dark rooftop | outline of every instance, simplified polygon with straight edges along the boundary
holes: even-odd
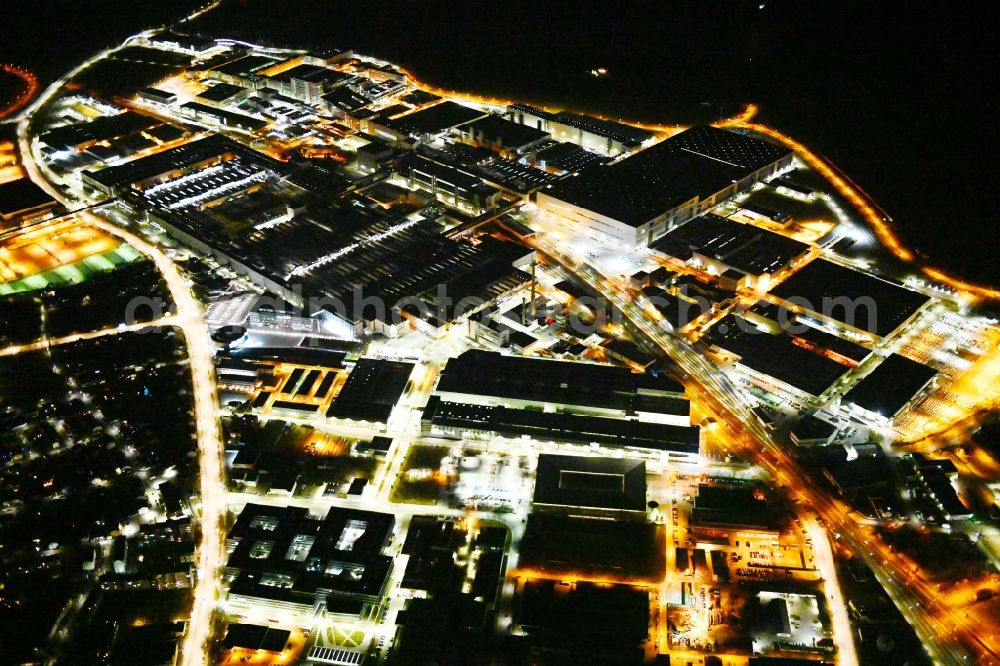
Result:
[[[344,112],[349,113],[355,112],[366,107],[370,102],[370,100],[346,87],[342,86],[322,95],[322,99]]]
[[[534,504],[633,511],[644,511],[646,502],[645,462],[640,461],[612,458],[582,457],[541,454],[538,459],[534,497]]]
[[[252,650],[261,650],[271,652],[282,652],[290,636],[290,631],[261,625],[234,623],[228,626],[223,645],[226,649],[241,648]]]
[[[402,395],[414,366],[410,363],[366,358],[362,358],[356,363],[343,387],[327,412],[328,417],[376,422],[386,422],[393,408]]]
[[[790,336],[783,334],[773,334],[758,330],[750,323],[733,315],[728,315],[712,327],[709,337],[710,342],[740,357],[739,363],[759,373],[770,376],[813,396],[819,396],[849,371],[848,367],[815,352],[796,344]]]
[[[774,273],[808,250],[807,244],[782,235],[762,229],[751,224],[740,223],[709,213],[692,220],[671,231],[652,244],[651,248],[674,257],[685,258],[694,252],[713,259],[753,276]]]
[[[428,184],[433,180],[438,181],[441,185],[445,184],[457,190],[460,197],[468,199],[473,195],[479,194],[485,199],[500,191],[484,182],[479,176],[452,165],[443,163],[418,155],[412,155],[399,166],[399,171],[408,175],[412,174],[418,182]]]
[[[140,94],[150,98],[165,102],[177,99],[176,94],[153,87],[146,87],[139,91]]]
[[[790,152],[782,147],[737,133],[707,126],[696,126],[606,167],[592,167],[545,190],[551,196],[636,227],[687,202],[716,194],[753,173],[787,156]]]
[[[750,486],[729,486],[700,484],[692,513],[692,521],[698,527],[717,527],[721,528],[742,527],[770,530],[777,530],[780,525],[777,513],[767,504],[766,497]]]
[[[269,121],[244,114],[219,109],[202,104],[198,102],[186,102],[180,107],[193,112],[210,116],[228,126],[233,126],[243,128],[252,131],[258,131],[266,127]]]
[[[927,296],[879,278],[835,264],[824,259],[818,259],[809,263],[772,290],[772,295],[806,306],[809,311],[821,313],[834,320],[883,337],[889,335],[931,299]],[[853,316],[843,305],[833,306],[835,298],[839,304],[845,298],[852,304]],[[876,306],[871,308],[864,306],[869,298]]]
[[[932,368],[897,354],[893,353],[845,394],[843,401],[853,403],[869,412],[876,413],[891,419],[936,375],[936,371]]]
[[[525,627],[542,652],[558,654],[557,658],[531,663],[560,664],[600,664],[604,666],[637,666],[644,663],[642,650],[636,646],[647,639],[649,631],[649,589],[629,585],[580,582],[570,585],[554,580],[535,579],[527,582],[518,597],[515,613],[515,622]]]
[[[43,133],[39,138],[41,142],[57,149],[63,149],[77,146],[84,143],[114,139],[158,125],[160,121],[152,117],[131,111],[112,116],[101,116],[88,122],[61,126]]]
[[[517,103],[509,106],[508,110],[515,112],[526,112],[549,120],[580,129],[593,134],[615,140],[630,148],[637,147],[644,141],[654,136],[653,132],[614,121],[604,120],[591,116],[565,111],[552,113],[525,104]]]
[[[485,112],[461,105],[451,101],[446,101],[387,122],[388,125],[402,132],[415,136],[437,133],[472,121],[485,115]]]
[[[542,144],[536,154],[536,159],[549,167],[569,172],[578,172],[589,166],[606,164],[612,159],[586,150],[577,144],[569,142],[558,142],[553,141]]]
[[[135,183],[175,170],[195,165],[208,159],[230,153],[244,155],[276,167],[281,164],[222,135],[212,135],[118,165],[103,168],[95,172],[87,172],[88,177],[108,187],[118,187]]]
[[[167,143],[181,138],[185,135],[186,130],[174,125],[167,124],[163,124],[143,131],[143,134],[147,135],[163,143]]]
[[[548,133],[527,125],[517,123],[503,118],[495,114],[490,114],[464,126],[463,130],[471,133],[476,138],[482,135],[483,140],[490,142],[497,142],[504,147],[516,149],[538,142],[548,137]]]
[[[790,335],[801,342],[816,349],[821,349],[858,364],[864,361],[873,351],[861,345],[818,329],[801,326],[791,329]]]
[[[510,355],[480,350],[469,350],[448,362],[442,371],[436,390],[440,392],[489,396],[512,399],[615,409],[627,409],[629,399],[642,388],[647,392],[654,391],[656,386],[663,393],[683,393],[684,387],[667,378],[657,378],[632,372],[626,368],[582,362],[559,361]]]
[[[697,426],[681,426],[632,420],[541,411],[534,409],[520,409],[443,401],[437,396],[432,396],[423,412],[422,420],[442,427],[478,431],[489,431],[511,436],[528,435],[537,439],[573,442],[584,444],[596,443],[608,446],[638,448],[662,451],[671,451],[695,455],[699,453],[700,434]]]
[[[223,102],[244,91],[241,86],[225,83],[219,83],[197,94],[198,98],[214,102]]]
[[[802,417],[798,424],[793,428],[792,433],[798,440],[802,441],[818,439],[826,439],[835,433],[837,429],[835,425],[810,414]]]
[[[0,216],[8,217],[18,213],[56,203],[56,201],[41,188],[28,178],[22,178],[0,184]]]
[[[215,67],[211,70],[224,74],[234,76],[247,76],[255,71],[274,64],[275,60],[263,56],[251,55],[232,60]]]
[[[349,75],[324,67],[320,66],[305,64],[300,64],[268,77],[278,81],[290,81],[294,79],[313,82],[319,82],[349,77]]]
[[[420,89],[416,89],[400,98],[403,102],[417,106],[439,100],[441,97],[432,93]]]

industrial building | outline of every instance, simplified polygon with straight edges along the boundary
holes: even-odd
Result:
[[[595,444],[610,448],[623,448],[662,462],[683,463],[697,463],[700,458],[700,429],[696,426],[680,426],[630,419],[622,419],[555,412],[544,412],[537,409],[520,409],[481,404],[461,403],[444,401],[438,396],[431,396],[421,416],[422,430],[428,435],[453,438],[488,439],[498,436],[509,438],[528,438],[538,441],[564,442],[584,445]]]
[[[914,477],[926,495],[947,520],[959,520],[971,517],[974,513],[960,499],[953,483],[958,478],[957,467],[948,459],[930,459],[919,453],[914,453],[912,461],[914,465]]]
[[[274,653],[280,653],[285,650],[291,631],[260,625],[240,623],[230,623],[227,628],[225,637],[222,644],[223,650],[244,650],[252,652],[260,651]]]
[[[20,225],[39,221],[51,216],[59,203],[27,177],[5,182],[0,184],[0,231]]]
[[[254,54],[256,55],[244,55],[202,71],[203,75],[207,78],[252,89],[256,89],[264,86],[264,78],[255,73],[273,66],[276,62],[273,58]]]
[[[196,56],[204,56],[218,47],[215,41],[195,35],[188,35],[169,30],[163,30],[149,37],[149,43],[155,47],[181,51]]]
[[[791,337],[793,342],[799,346],[817,353],[848,367],[856,368],[864,363],[873,353],[873,349],[835,335],[819,328],[823,323],[812,319],[808,316],[798,314],[768,301],[759,301],[741,313],[741,317],[758,328],[776,334],[785,333]]]
[[[494,209],[500,201],[501,191],[485,183],[478,176],[453,166],[437,162],[418,155],[414,155],[403,161],[397,169],[412,189],[425,188],[436,196],[441,202],[452,206],[465,208],[477,214]]]
[[[331,507],[324,519],[312,518],[305,508],[267,506],[250,503],[245,505],[227,536],[228,560],[224,568],[226,578],[231,581],[227,595],[227,605],[237,611],[264,608],[271,612],[283,613],[292,621],[310,626],[317,616],[355,620],[370,616],[383,599],[392,567],[392,558],[382,554],[394,524],[394,517],[388,514],[336,507]]]
[[[450,101],[446,101],[426,107],[392,120],[388,120],[383,123],[386,127],[396,132],[398,137],[412,137],[423,140],[429,140],[435,137],[441,136],[453,129],[487,115],[486,112],[475,109]]]
[[[362,358],[356,363],[343,387],[325,414],[329,418],[378,424],[384,424],[388,422],[394,408],[399,401],[407,385],[414,366],[410,363],[367,358]]]
[[[277,167],[279,163],[236,142],[220,135],[212,135],[118,165],[82,172],[83,182],[110,196],[116,196],[130,188],[139,191],[192,174],[204,168],[214,166],[238,156],[258,161],[262,165]]]
[[[533,504],[534,508],[572,513],[582,510],[610,517],[623,517],[644,518],[646,509],[646,471],[644,462],[617,458],[584,457],[542,454],[538,458]]]
[[[816,259],[796,272],[770,292],[788,309],[824,324],[848,330],[872,343],[887,339],[906,326],[933,300],[929,297],[896,284],[831,262],[825,259]]]
[[[699,537],[711,540],[743,537],[772,540],[777,538],[781,531],[780,515],[768,502],[767,495],[759,488],[748,485],[719,485],[699,484],[692,511],[692,522],[694,530]]]
[[[249,115],[238,113],[196,102],[186,102],[179,107],[180,112],[189,117],[196,122],[212,125],[216,125],[251,134],[260,132],[269,125],[269,121]]]
[[[267,75],[267,86],[273,88],[282,94],[304,103],[311,104],[318,102],[324,95],[338,86],[343,85],[354,79],[352,75],[340,72],[326,67],[303,63],[300,63],[276,73]]]
[[[246,99],[250,91],[241,86],[227,83],[217,83],[200,92],[196,96],[201,102],[213,106],[220,107],[230,103],[238,103]]]
[[[151,102],[165,106],[169,106],[175,104],[178,98],[176,94],[153,87],[148,87],[140,90],[138,93],[139,98],[147,102]]]
[[[504,407],[622,418],[629,416],[679,426],[690,426],[690,403],[684,396],[684,387],[669,378],[637,373],[621,367],[584,362],[569,362],[517,356],[479,350],[469,350],[448,361],[441,373],[435,392],[442,400]]]
[[[730,288],[746,288],[767,291],[772,282],[807,259],[812,252],[809,244],[748,224],[740,223],[711,213],[707,213],[685,223],[669,232],[650,246],[653,251],[689,264],[718,277],[722,286]]]
[[[423,213],[408,201],[387,208],[369,199],[351,195],[336,203],[309,204],[305,185],[313,195],[328,197],[331,190],[312,186],[307,177],[316,170],[299,171],[221,136],[212,136],[113,167],[83,173],[84,182],[107,194],[139,197],[150,218],[188,246],[215,257],[292,304],[313,306],[309,314],[324,313],[353,329],[355,335],[379,333],[395,337],[419,325],[404,309],[414,305],[436,315],[435,330],[504,294],[528,280],[519,267],[531,252],[521,245],[487,237],[474,244],[464,240],[447,238],[434,210]],[[454,304],[470,306],[465,312],[439,299],[439,291]]]
[[[935,369],[897,354],[893,353],[882,362],[844,395],[842,402],[849,410],[882,423],[889,423],[932,384],[937,374]]]
[[[516,159],[526,154],[550,137],[548,133],[530,126],[513,122],[495,114],[491,114],[457,128],[461,139],[472,145],[486,148],[502,155]]]
[[[551,112],[522,103],[508,105],[507,111],[515,122],[549,133],[556,140],[562,142],[571,142],[589,151],[594,151],[603,155],[616,156],[636,149],[653,139],[655,135],[651,132],[633,126],[567,111]]]
[[[63,125],[42,133],[38,138],[38,142],[53,151],[76,150],[83,150],[97,143],[115,141],[162,124],[155,118],[132,111],[125,111],[119,114],[94,118],[88,122]]]
[[[813,414],[809,414],[801,418],[799,422],[790,430],[789,437],[796,446],[825,445],[832,443],[838,432],[837,426]]]
[[[750,381],[768,390],[789,393],[807,399],[820,397],[836,385],[839,380],[854,367],[843,363],[798,343],[792,336],[782,333],[772,333],[760,330],[747,320],[731,313],[715,324],[705,337],[711,349],[727,360],[733,361],[746,370]]]
[[[646,247],[679,224],[697,216],[755,183],[776,173],[791,164],[794,155],[785,148],[735,132],[707,126],[696,126],[608,166],[588,168],[538,192],[537,203],[540,209],[562,220],[571,232],[589,237],[596,242],[617,244],[629,248]]]

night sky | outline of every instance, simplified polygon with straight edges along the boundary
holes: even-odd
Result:
[[[631,118],[667,122],[719,117],[749,100],[762,105],[762,118],[829,156],[890,212],[908,243],[935,263],[972,280],[996,283],[997,212],[987,197],[998,189],[996,117],[1000,111],[994,76],[1000,65],[991,3],[836,2],[623,2],[453,1],[232,0],[195,24],[207,34],[237,36],[284,44],[352,48],[400,63],[432,83]],[[132,0],[8,0],[0,50],[5,57],[48,76],[57,75],[90,52],[201,3],[184,0],[139,3]],[[586,73],[594,67],[607,67],[610,75],[599,80]]]

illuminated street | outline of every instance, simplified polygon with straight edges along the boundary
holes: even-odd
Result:
[[[760,1],[735,9],[695,53],[663,30],[653,66],[624,64],[651,45],[615,42],[632,21],[598,20],[603,36],[572,29],[573,19],[522,12],[541,24],[558,25],[599,59],[563,72],[565,88],[537,101],[510,92],[503,73],[461,90],[418,57],[404,67],[343,42],[280,38],[297,6],[278,22],[264,3],[187,2],[186,15],[167,20],[152,7],[137,33],[117,27],[72,44],[80,54],[58,68],[1,64],[9,96],[0,99],[0,641],[11,664],[688,664],[688,666],[1000,664],[1000,290],[917,246],[899,223],[818,146],[815,134],[777,128],[786,110],[720,80],[711,91],[681,90],[691,85],[666,52],[687,50],[693,72],[702,50],[723,53],[785,10]],[[509,20],[497,58],[527,47],[527,28]],[[748,56],[740,67],[748,83],[777,70]],[[341,7],[336,19],[362,35],[356,7]],[[255,16],[251,33],[226,22],[246,11]],[[464,54],[481,25],[446,46]],[[368,12],[401,21],[413,7]],[[657,116],[644,103],[676,94],[676,107],[657,102]],[[768,31],[768,49],[792,49]]]

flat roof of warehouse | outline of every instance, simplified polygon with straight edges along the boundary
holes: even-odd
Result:
[[[745,273],[756,276],[774,273],[808,250],[808,244],[749,224],[740,223],[708,212],[674,229],[652,244],[651,248],[671,256],[677,257],[692,252],[714,259]]]
[[[481,350],[468,350],[457,357],[450,359],[442,371],[436,391],[462,394],[481,395],[522,400],[616,408],[622,404],[622,396],[635,394],[641,387],[647,390],[659,388],[662,392],[683,394],[684,387],[667,377],[655,378],[633,372],[627,368],[583,362],[562,361],[516,356]]]
[[[486,112],[472,108],[450,101],[445,101],[384,123],[402,132],[415,135],[428,134],[434,134],[472,121],[485,116]]]
[[[228,626],[223,645],[226,648],[242,648],[250,650],[260,650],[272,652],[282,652],[290,636],[291,631],[287,630],[260,625],[233,623]]]
[[[248,128],[254,131],[258,131],[266,127],[269,121],[244,114],[231,112],[202,104],[198,102],[187,102],[181,105],[181,108],[213,117],[225,124]]]
[[[721,527],[742,526],[776,531],[780,526],[779,514],[767,504],[766,497],[751,486],[737,486],[700,484],[694,502],[692,513],[692,522],[697,526]]]
[[[522,103],[516,103],[508,106],[509,111],[524,112],[555,122],[580,129],[589,133],[618,141],[628,147],[636,147],[644,141],[653,137],[653,133],[644,129],[609,120],[605,120],[591,116],[564,111],[554,113]]]
[[[197,98],[208,100],[214,102],[222,102],[227,100],[244,91],[241,86],[225,83],[219,83],[197,94]]]
[[[508,434],[527,435],[538,439],[584,443],[596,443],[609,446],[679,452],[697,455],[700,450],[700,429],[696,426],[680,426],[625,419],[571,414],[442,401],[439,396],[431,396],[421,419],[443,427],[455,427],[470,430],[484,430]]]
[[[751,323],[729,314],[712,327],[709,337],[712,343],[740,357],[740,364],[757,372],[774,378],[813,396],[819,396],[851,369],[815,352],[795,344],[790,336],[783,334],[773,334],[758,330]]]
[[[897,354],[893,353],[845,394],[843,401],[853,403],[866,410],[890,418],[900,411],[915,395],[921,391],[936,374],[935,369]]]
[[[28,178],[22,178],[0,184],[0,215],[9,216],[19,212],[29,210],[57,202],[40,187]]]
[[[616,458],[588,457],[542,454],[538,458],[534,502],[538,504],[634,511],[645,511],[646,497],[645,462]]]
[[[246,147],[222,135],[214,134],[166,150],[96,171],[87,172],[88,177],[106,186],[111,187],[135,183],[177,169],[186,167],[229,152],[251,157],[271,166],[278,167],[281,163],[267,156]]]
[[[356,363],[339,394],[334,400],[327,412],[329,417],[376,422],[385,422],[389,417],[393,408],[402,395],[414,366],[410,363],[369,358],[362,358]]]
[[[499,139],[500,145],[516,148],[537,142],[548,137],[548,133],[533,127],[511,121],[494,114],[490,114],[464,126],[463,130],[467,130],[476,133],[481,133],[486,141],[491,141]]]
[[[210,71],[215,71],[223,74],[235,76],[247,76],[257,70],[262,69],[267,66],[275,64],[276,61],[272,58],[256,55],[249,55],[232,60],[212,68]]]
[[[591,167],[542,191],[557,199],[598,213],[632,226],[637,227],[662,214],[692,200],[706,198],[721,191],[751,174],[788,156],[791,152],[780,146],[742,134],[708,126],[696,126],[608,166]]]
[[[772,290],[771,294],[839,322],[884,337],[890,334],[928,302],[930,297],[877,277],[833,263],[824,259],[816,259],[800,269]],[[837,302],[851,302],[853,313]]]
[[[55,148],[66,148],[88,142],[114,139],[135,132],[150,128],[162,123],[155,118],[129,110],[113,116],[102,116],[86,122],[61,126],[47,131],[39,137],[39,141]]]

